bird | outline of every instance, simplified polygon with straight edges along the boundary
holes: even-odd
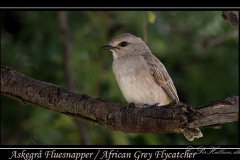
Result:
[[[103,49],[112,51],[113,57],[112,69],[119,87],[123,95],[129,104],[133,104],[137,107],[154,106],[154,105],[161,106],[167,105],[172,102],[178,102],[179,100],[175,86],[165,67],[158,58],[153,55],[149,48],[146,44],[141,38],[134,35],[130,33],[123,33],[113,38],[110,43],[102,47]],[[191,141],[195,138],[199,138],[203,136],[199,128],[194,128],[193,130],[185,129],[183,133],[186,138]]]

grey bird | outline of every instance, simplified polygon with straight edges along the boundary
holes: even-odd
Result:
[[[152,54],[149,48],[142,39],[133,35],[129,33],[124,33],[113,38],[111,42],[107,45],[103,46],[103,48],[112,51],[113,55],[113,61],[112,68],[120,89],[126,100],[130,103],[134,103],[136,107],[143,107],[146,105],[160,105],[158,106],[166,105],[173,101],[179,101],[176,89],[174,85],[172,80],[163,64]],[[184,130],[184,134],[187,139],[191,141],[195,138],[198,138],[203,136],[201,132],[197,127],[193,129],[188,129]]]

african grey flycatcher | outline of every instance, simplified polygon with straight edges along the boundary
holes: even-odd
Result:
[[[179,101],[178,95],[172,80],[163,64],[153,55],[148,47],[142,39],[133,35],[129,33],[125,33],[117,36],[107,45],[104,46],[103,49],[107,49],[112,51],[114,60],[112,66],[113,71],[119,86],[126,100],[130,103],[134,103],[138,107],[142,107],[145,105],[153,105],[158,104],[159,106],[168,104],[174,100]],[[195,128],[191,130],[184,130],[184,134],[187,139],[191,141],[195,138],[198,138],[203,136],[201,132],[198,128]]]

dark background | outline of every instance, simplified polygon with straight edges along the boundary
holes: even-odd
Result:
[[[88,95],[112,100],[126,105],[126,103],[115,80],[111,67],[113,54],[100,48],[109,42],[116,35],[128,32],[140,37],[145,40],[153,53],[163,62],[174,82],[180,100],[194,106],[200,106],[209,102],[225,98],[232,95],[239,95],[238,29],[222,18],[222,11],[69,11],[61,14],[57,11],[7,11],[1,11],[1,64],[10,66],[22,73],[33,78],[69,88]],[[29,105],[24,106],[14,100],[1,95],[1,144],[80,144],[124,144],[189,145],[195,144],[202,145],[229,145],[238,144],[238,122],[224,124],[221,130],[202,128],[204,137],[190,142],[185,139],[183,135],[173,134],[130,134],[114,131],[104,127],[41,108]]]

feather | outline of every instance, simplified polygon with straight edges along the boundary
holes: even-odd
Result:
[[[159,87],[162,87],[172,100],[176,100],[179,101],[179,100],[176,89],[171,78],[170,77],[166,69],[162,63],[151,53],[145,53],[141,55],[143,56],[143,57],[147,63],[149,67],[150,72],[154,80]]]

